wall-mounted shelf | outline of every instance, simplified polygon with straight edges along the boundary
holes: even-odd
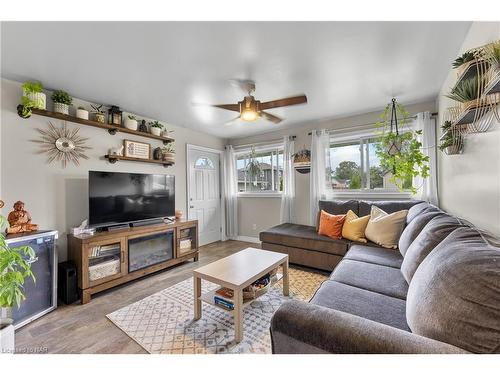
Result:
[[[130,157],[115,155],[104,155],[104,156],[109,162],[113,164],[120,160],[129,161],[139,162],[146,163],[163,165],[164,167],[168,167],[174,165],[174,163],[161,160],[147,159],[138,158]]]
[[[456,87],[464,80],[477,76],[479,72],[486,68],[487,69],[488,64],[484,60],[478,59],[479,60],[474,60],[467,63],[461,66],[457,76],[457,80],[454,86],[454,88]],[[484,67],[481,65],[483,63]]]
[[[43,116],[71,122],[94,127],[100,128],[106,130],[113,135],[117,132],[125,133],[147,138],[159,140],[166,144],[174,141],[174,139],[169,137],[156,136],[152,134],[129,129],[122,127],[110,125],[90,120],[81,119],[73,116],[63,114],[40,109],[32,109],[32,113]]]
[[[485,88],[485,94],[488,95],[500,93],[500,71],[498,71],[493,75],[491,80]]]

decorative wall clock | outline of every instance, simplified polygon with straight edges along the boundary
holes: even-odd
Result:
[[[76,128],[72,130],[68,129],[65,121],[60,129],[49,121],[49,125],[48,129],[36,129],[41,135],[41,140],[33,140],[33,142],[39,143],[41,147],[40,151],[37,153],[47,153],[47,163],[57,162],[61,161],[61,165],[64,169],[69,162],[72,162],[75,166],[79,166],[79,158],[87,159],[89,158],[85,155],[85,151],[92,148],[85,145],[85,142],[89,139],[81,137],[78,133],[80,128]]]

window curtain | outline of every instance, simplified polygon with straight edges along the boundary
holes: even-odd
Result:
[[[418,113],[414,125],[414,130],[422,130],[422,134],[419,139],[422,144],[422,150],[423,154],[429,157],[429,177],[423,179],[420,177],[416,178],[415,185],[418,189],[417,198],[428,202],[436,206],[439,204],[438,198],[437,181],[437,161],[436,138],[436,125],[435,120],[431,118],[431,115],[429,111]]]
[[[283,184],[280,214],[280,223],[294,223],[295,217],[294,213],[295,189],[295,173],[293,165],[294,146],[294,142],[292,138],[286,135],[283,142],[284,146],[283,157]]]
[[[224,184],[225,192],[225,199],[226,221],[226,236],[230,239],[235,239],[238,235],[238,208],[237,195],[238,191],[237,184],[237,172],[235,152],[233,146],[229,145],[225,147],[225,151],[224,155],[225,163]]]
[[[333,196],[333,192],[331,182],[330,145],[330,135],[326,130],[312,131],[311,152],[311,163],[310,186],[310,224],[315,226],[316,224],[319,207],[318,201],[322,199],[331,199]]]

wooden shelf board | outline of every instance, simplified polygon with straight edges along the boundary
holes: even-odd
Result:
[[[112,163],[116,163],[115,162],[120,160],[129,161],[139,162],[146,163],[157,164],[165,166],[165,167],[174,165],[175,164],[171,162],[161,161],[163,160],[146,159],[130,157],[115,155],[105,155],[103,156],[107,159]]]
[[[468,106],[462,111],[460,115],[457,119],[453,124],[454,126],[461,125],[469,124],[473,122],[474,122],[476,116],[476,112],[480,110],[482,111],[485,109],[481,107]],[[488,111],[484,111],[484,114],[489,111],[488,109]]]
[[[174,139],[169,137],[156,136],[152,134],[129,129],[119,126],[115,126],[101,123],[96,121],[82,119],[72,116],[63,114],[40,109],[32,109],[32,113],[43,116],[71,122],[94,127],[100,128],[106,130],[111,133],[116,132],[120,132],[134,135],[147,138],[159,140],[165,143],[169,143],[174,141]]]

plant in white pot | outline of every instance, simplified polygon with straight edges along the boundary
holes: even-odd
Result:
[[[162,160],[173,164],[175,161],[175,146],[174,142],[171,142],[162,148]]]
[[[66,92],[61,90],[58,90],[54,91],[51,97],[53,101],[54,105],[54,112],[60,113],[68,115],[69,113],[69,107],[72,103],[72,97]]]
[[[23,96],[27,97],[33,104],[33,108],[45,110],[46,108],[46,96],[43,92],[43,86],[41,82],[37,82],[27,81],[22,86],[23,92]]]
[[[76,117],[82,119],[88,120],[89,118],[89,111],[84,108],[85,107],[79,106],[76,111]]]
[[[132,115],[128,115],[126,119],[125,117],[125,121],[124,124],[125,128],[132,130],[137,130],[138,126],[137,120],[136,116]]]
[[[155,120],[156,121],[149,122],[151,135],[152,134],[158,136],[162,135],[161,134],[161,132],[164,126],[162,124]]]
[[[21,302],[25,297],[23,293],[24,289],[23,285],[26,278],[31,277],[35,282],[35,278],[31,270],[31,265],[29,260],[34,258],[35,254],[32,248],[27,246],[12,248],[7,244],[3,233],[8,224],[6,218],[0,215],[0,353],[12,353],[14,350],[14,334],[12,314],[12,308],[15,306],[19,307]]]

